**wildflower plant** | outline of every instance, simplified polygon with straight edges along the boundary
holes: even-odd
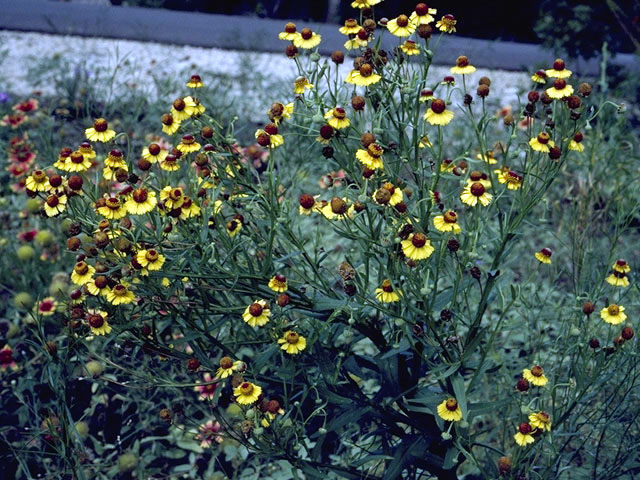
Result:
[[[601,140],[594,130],[609,106],[559,60],[533,75],[529,94],[516,113],[496,116],[490,107],[491,79],[470,80],[476,69],[463,52],[451,62],[451,77],[436,80],[431,73],[433,54],[441,37],[463,29],[453,15],[422,4],[390,20],[376,18],[374,8],[381,0],[355,0],[355,15],[341,27],[349,57],[340,50],[325,60],[316,53],[322,34],[288,23],[278,37],[297,70],[287,98],[274,98],[250,150],[239,147],[233,122],[224,126],[199,98],[208,79],[194,74],[157,122],[158,135],[144,145],[108,118],[94,118],[74,146],[61,145],[58,157],[31,161],[22,186],[28,197],[40,199],[49,222],[67,221],[67,250],[77,257],[65,272],[77,293],[61,299],[42,298],[33,310],[33,339],[45,348],[55,334],[57,355],[48,355],[62,381],[86,357],[109,365],[109,382],[146,387],[157,398],[178,397],[178,404],[158,407],[158,421],[170,423],[174,435],[190,435],[200,450],[242,446],[256,466],[283,462],[309,478],[457,478],[458,473],[479,473],[485,478],[556,478],[568,467],[588,465],[599,478],[612,478],[634,458],[600,440],[612,463],[603,464],[583,458],[593,444],[584,425],[616,424],[623,443],[638,437],[638,414],[626,407],[637,402],[633,306],[633,264],[608,257],[600,275],[585,279],[569,268],[586,260],[558,258],[559,234],[538,220],[568,172],[586,170]],[[49,429],[56,452],[87,450],[69,427],[79,420],[62,408],[56,413],[66,427]],[[608,247],[612,253],[638,207],[629,205],[612,220],[617,236]],[[119,456],[120,470],[143,468],[130,457]],[[381,49],[381,39],[391,36],[396,45],[390,52]],[[14,359],[4,347],[0,357],[9,369]],[[348,60],[354,63],[346,76],[337,67]],[[70,460],[64,467],[80,472],[84,467]],[[529,229],[543,245],[529,244]],[[606,377],[624,371],[613,385]],[[134,119],[117,119],[121,127]]]

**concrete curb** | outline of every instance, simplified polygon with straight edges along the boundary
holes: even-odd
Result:
[[[263,52],[283,52],[286,44],[276,36],[283,28],[283,21],[251,17],[231,16],[131,7],[123,7],[39,0],[0,0],[0,29],[134,40],[183,45]],[[475,66],[493,69],[528,71],[538,66],[550,66],[555,56],[538,45],[509,42],[480,40],[447,35],[442,38],[434,58],[434,64],[451,65],[459,55],[466,54]],[[324,36],[318,52],[327,55],[338,49],[343,49],[345,37],[338,32],[334,24],[304,24]],[[634,54],[620,54],[613,59],[611,63],[635,72],[640,71],[640,62]],[[599,74],[599,64],[597,60],[571,62],[571,69],[581,74],[594,75]],[[386,34],[382,47],[389,50],[398,44],[397,40]]]

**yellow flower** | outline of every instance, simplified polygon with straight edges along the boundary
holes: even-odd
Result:
[[[421,260],[429,258],[435,250],[425,235],[421,233],[413,233],[405,240],[401,241],[402,250],[405,256],[411,260]]]
[[[279,39],[289,41],[293,41],[296,37],[297,33],[297,29],[295,24],[290,22],[285,25],[284,30],[284,31],[279,33],[278,36]]]
[[[339,28],[339,32],[344,35],[354,35],[359,32],[361,28],[358,24],[356,19],[352,18],[346,19],[343,26]]]
[[[432,144],[429,139],[427,135],[424,135],[420,140],[419,144],[419,148],[432,148],[433,145]]]
[[[607,307],[602,309],[600,313],[601,317],[605,322],[610,324],[615,325],[619,324],[623,322],[627,319],[627,315],[624,312],[626,307],[619,305],[615,304],[611,304]]]
[[[449,398],[440,403],[437,407],[437,412],[439,417],[446,421],[455,422],[462,420],[462,412],[460,406],[455,398]]]
[[[319,45],[321,41],[321,35],[314,33],[310,28],[304,28],[294,37],[293,42],[296,47],[304,49],[312,49]]]
[[[468,58],[465,56],[459,56],[456,62],[456,66],[452,67],[449,71],[453,74],[470,74],[475,72],[476,68],[470,64]]]
[[[317,207],[316,198],[309,194],[301,194],[299,201],[299,215],[310,215],[314,210],[317,211]]]
[[[473,182],[466,185],[460,195],[461,201],[466,205],[474,207],[479,203],[483,206],[487,206],[491,203],[492,195],[486,191],[486,187],[480,182]]]
[[[88,159],[92,159],[96,158],[96,153],[89,142],[82,142],[78,148],[78,152],[79,151]]]
[[[531,434],[532,428],[530,424],[526,423],[521,423],[516,434],[514,436],[516,443],[520,446],[525,446],[529,444],[534,443],[535,439]]]
[[[270,321],[271,312],[267,303],[265,300],[257,300],[246,308],[242,316],[243,320],[251,326],[254,327],[259,326],[263,326]]]
[[[261,387],[250,382],[244,382],[234,389],[234,394],[236,398],[237,403],[244,405],[254,404],[259,398],[262,392]]]
[[[225,226],[227,232],[229,236],[233,238],[235,236],[241,231],[242,227],[242,222],[236,219],[231,219],[233,220],[228,221]]]
[[[229,357],[224,356],[220,361],[220,366],[216,373],[216,377],[223,379],[228,377],[232,375],[242,367],[243,362],[239,361],[234,361]]]
[[[107,335],[113,330],[107,321],[108,316],[106,312],[99,310],[88,310],[88,315],[86,316],[86,320],[91,330],[94,335]]]
[[[282,135],[278,133],[278,128],[274,123],[270,123],[265,126],[264,130],[260,129],[257,130],[254,135],[257,140],[258,144],[264,147],[275,148],[282,145],[284,143],[284,139]]]
[[[328,220],[342,220],[353,217],[354,212],[354,208],[353,204],[347,207],[347,199],[345,198],[334,197],[328,202],[323,202],[322,205],[317,207],[319,212]]]
[[[136,259],[139,264],[144,268],[146,268],[151,271],[156,271],[161,269],[166,259],[165,256],[159,253],[154,249],[147,250],[139,250],[136,255]]]
[[[115,220],[123,218],[127,214],[127,210],[119,198],[114,196],[104,199],[103,205],[98,207],[97,210],[99,214],[108,219],[115,219]]]
[[[280,293],[284,292],[288,289],[288,285],[287,280],[285,276],[280,274],[276,274],[275,276],[271,278],[268,284],[268,287],[275,292]]]
[[[549,153],[549,148],[555,146],[554,142],[551,140],[549,134],[546,132],[540,132],[537,137],[530,139],[529,144],[532,149],[539,152],[545,153]]]
[[[181,122],[173,117],[170,113],[166,113],[161,116],[162,130],[163,132],[169,135],[172,135],[180,128]]]
[[[491,165],[494,164],[498,163],[498,162],[493,151],[491,150],[490,150],[486,152],[486,155],[483,155],[480,153],[477,154],[476,157],[478,160],[482,160]]]
[[[386,205],[395,206],[403,201],[403,194],[401,189],[396,187],[390,182],[385,182],[380,188],[375,191],[372,196],[373,200],[382,205]]]
[[[512,190],[516,190],[522,187],[522,176],[513,171],[509,169],[510,168],[506,166],[501,169],[494,170],[494,172],[497,176],[497,179],[499,183],[507,185],[507,189]]]
[[[107,156],[104,161],[105,165],[111,168],[111,169],[126,168],[126,163],[124,159],[123,154],[120,150],[116,149],[112,149]]]
[[[419,103],[424,103],[435,99],[433,90],[429,89],[424,89],[420,91]]]
[[[184,196],[183,191],[181,187],[177,187],[165,186],[160,192],[160,199],[163,203],[166,210],[173,210],[181,207],[184,202]]]
[[[401,45],[401,49],[406,55],[410,56],[419,55],[420,51],[420,49],[416,43],[416,42],[411,40],[407,40]]]
[[[176,147],[179,151],[185,154],[191,153],[200,150],[201,146],[195,139],[193,135],[188,134],[183,136],[181,141]]]
[[[173,119],[178,122],[181,122],[191,117],[193,113],[196,106],[195,102],[193,101],[192,97],[188,96],[187,97],[181,98],[176,99],[173,103],[170,112]]]
[[[446,105],[444,101],[440,99],[433,99],[430,108],[428,108],[424,116],[424,118],[429,124],[434,125],[444,126],[451,122],[454,116],[454,112],[446,109]]]
[[[200,215],[201,211],[200,207],[187,196],[185,196],[184,201],[181,207],[180,219],[185,220],[189,218],[196,217]]]
[[[42,316],[52,316],[56,311],[58,307],[58,304],[53,297],[46,297],[38,303],[37,309],[38,313]]]
[[[64,164],[64,168],[59,168],[65,171],[70,172],[82,172],[88,170],[91,166],[91,160],[83,155],[80,151],[74,151],[67,158]]]
[[[613,264],[612,269],[617,272],[622,273],[628,273],[632,270],[631,269],[627,262],[623,259],[619,259]]]
[[[307,78],[303,76],[297,77],[294,83],[294,93],[298,95],[301,95],[305,93],[305,89],[309,89],[309,90],[313,89],[313,85],[309,82]]]
[[[348,83],[360,86],[368,86],[379,82],[381,78],[380,75],[373,72],[373,68],[370,63],[365,63],[358,69],[350,72],[345,80],[346,83]]]
[[[629,287],[629,281],[625,273],[620,273],[615,271],[605,278],[607,283],[613,286],[620,287]]]
[[[451,34],[456,32],[456,27],[457,21],[454,16],[450,14],[445,14],[436,24],[436,26],[440,31]]]
[[[546,90],[548,96],[554,99],[562,99],[569,96],[573,94],[573,87],[566,82],[563,78],[558,78],[554,81],[554,85]]]
[[[356,35],[356,36],[345,41],[344,46],[345,50],[351,50],[356,49],[362,47],[366,47],[368,44],[368,33],[364,29],[360,30],[365,33]],[[361,34],[365,39],[360,38]]]
[[[26,189],[35,192],[48,192],[51,188],[48,177],[43,170],[35,170],[26,180],[25,185]]]
[[[126,201],[124,205],[128,213],[132,215],[142,215],[151,212],[157,205],[156,193],[143,187],[134,190]]]
[[[355,155],[358,160],[365,166],[369,168],[374,170],[383,168],[383,163],[382,159],[383,149],[381,146],[376,143],[372,143],[365,149],[358,149]]]
[[[190,77],[190,80],[185,85],[189,88],[202,88],[204,85],[202,81],[200,76],[196,74],[195,74]]]
[[[547,76],[545,71],[543,70],[539,70],[531,76],[531,80],[537,83],[544,84],[546,83]]]
[[[350,120],[346,117],[346,113],[344,109],[340,107],[337,107],[325,113],[324,117],[332,127],[339,130],[350,126]]]
[[[351,4],[352,9],[353,8],[357,8],[362,9],[371,7],[380,3],[383,0],[353,0]]]
[[[67,200],[67,196],[63,194],[52,194],[45,200],[44,206],[45,214],[49,217],[53,217],[63,212],[66,208]]]
[[[553,78],[560,78],[562,79],[571,77],[572,72],[566,68],[565,62],[561,59],[556,59],[553,64],[553,68],[545,71],[546,76]]]
[[[287,353],[293,355],[298,354],[306,348],[306,338],[293,331],[286,331],[283,335],[283,337],[277,340],[277,343],[281,345],[281,349]]]
[[[133,293],[126,284],[122,283],[118,283],[112,288],[107,292],[106,297],[107,300],[114,305],[127,304],[131,303],[135,301],[135,297]]]
[[[83,261],[75,263],[74,269],[71,274],[71,279],[74,284],[79,285],[83,285],[89,282],[92,278],[95,272],[95,268]]]
[[[530,414],[528,418],[531,426],[542,431],[551,431],[551,420],[549,414],[543,411],[541,411],[537,413]]]
[[[523,377],[535,386],[543,387],[547,384],[548,380],[544,374],[544,371],[542,367],[538,365],[534,365],[531,369],[523,369]]]
[[[85,289],[92,295],[96,296],[101,295],[105,296],[109,290],[107,278],[103,275],[99,275],[94,279],[92,279],[88,282],[84,284]]]
[[[410,21],[417,26],[422,25],[433,23],[432,22],[436,19],[432,16],[437,14],[437,10],[433,8],[429,8],[425,3],[420,3],[416,5],[415,10],[410,17]]]
[[[455,234],[461,233],[461,228],[457,222],[457,215],[455,211],[450,210],[443,215],[436,216],[433,220],[434,226],[438,231],[445,232],[451,232]]]
[[[548,248],[542,248],[542,249],[534,254],[535,258],[542,263],[547,264],[551,264],[552,251]]]
[[[583,138],[584,138],[582,133],[578,131],[574,136],[570,142],[569,141],[568,149],[574,151],[583,152],[584,150],[584,145],[582,144]]]
[[[116,133],[114,130],[109,129],[107,121],[103,118],[99,118],[94,121],[93,127],[87,128],[85,131],[85,135],[87,139],[94,142],[97,141],[104,143],[110,140],[115,137]]]
[[[386,279],[382,283],[380,287],[375,290],[375,295],[377,300],[384,303],[391,303],[396,302],[400,300],[400,292],[394,290],[390,280]]]
[[[147,160],[152,164],[156,163],[165,159],[169,152],[167,150],[163,149],[156,143],[151,143],[149,146],[144,148],[142,152],[142,157]]]
[[[387,29],[394,35],[400,37],[407,37],[414,33],[416,29],[416,24],[412,23],[409,18],[405,15],[400,15],[394,19],[388,20],[387,25]]]

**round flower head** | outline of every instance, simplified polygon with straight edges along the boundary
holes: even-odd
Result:
[[[602,309],[600,313],[601,317],[605,322],[610,324],[615,325],[619,324],[623,322],[627,319],[627,315],[624,312],[626,307],[619,305],[615,304],[611,304],[607,307]]]
[[[56,162],[52,165],[56,168],[65,171],[67,171],[67,165],[66,165],[69,158],[69,157],[73,151],[69,148],[62,148],[58,156]]]
[[[580,132],[576,132],[576,133],[569,143],[568,148],[570,150],[579,152],[583,152],[584,150],[584,146],[582,142],[584,138],[583,134]]]
[[[513,436],[516,442],[519,446],[525,446],[529,444],[534,443],[535,439],[531,434],[533,429],[529,423],[522,422],[519,426],[517,433]]]
[[[410,21],[417,26],[420,25],[426,25],[431,23],[436,19],[432,16],[437,14],[437,10],[433,8],[429,8],[426,3],[418,3],[415,8],[415,10],[410,17]]]
[[[48,192],[51,188],[49,178],[43,170],[36,170],[26,179],[25,186],[28,190],[35,192]]]
[[[558,78],[554,81],[554,85],[546,90],[547,95],[551,98],[556,99],[562,99],[568,97],[573,94],[573,87],[566,82],[563,78]]]
[[[204,85],[201,79],[200,75],[195,74],[190,77],[190,80],[185,85],[189,88],[202,88]]]
[[[112,149],[107,156],[104,161],[105,165],[113,169],[123,168],[127,166],[123,154],[120,150],[116,149]]]
[[[611,285],[617,287],[629,287],[629,281],[626,273],[621,273],[614,270],[610,275],[605,278],[606,282]]]
[[[222,436],[219,432],[222,430],[222,426],[218,422],[213,420],[210,420],[205,423],[199,426],[197,435],[195,436],[196,440],[200,441],[200,447],[204,449],[209,448],[215,443],[221,444],[224,440]]]
[[[390,280],[386,279],[382,283],[380,287],[375,290],[375,295],[377,300],[384,303],[391,303],[399,301],[400,299],[399,291],[394,290]]]
[[[619,259],[613,264],[612,269],[617,272],[622,273],[628,273],[632,270],[631,269],[627,262],[623,259]]]
[[[188,96],[187,97],[181,98],[176,99],[173,103],[170,112],[173,119],[178,122],[181,122],[191,117],[194,112],[196,105],[192,97]]]
[[[63,212],[66,208],[67,200],[67,196],[62,194],[52,194],[45,200],[44,207],[45,214],[49,217],[53,217]]]
[[[542,248],[541,250],[535,253],[535,258],[542,263],[547,264],[551,264],[552,251],[548,248]]]
[[[368,8],[372,7],[380,3],[383,0],[353,0],[351,4],[352,9],[353,8],[357,8],[361,9]]]
[[[510,167],[505,167],[502,169],[498,169],[493,172],[496,173],[498,182],[502,184],[506,184],[508,190],[518,190],[522,185],[522,176],[513,171],[508,168]]]
[[[136,255],[136,259],[139,264],[144,268],[146,268],[151,271],[156,271],[161,269],[166,259],[164,255],[160,254],[157,250],[153,249],[147,250],[139,250]]]
[[[91,160],[83,155],[81,151],[73,151],[69,156],[65,162],[63,170],[70,172],[82,172],[88,170],[91,166]]]
[[[213,400],[218,384],[216,380],[207,372],[203,376],[204,384],[200,384],[201,382],[197,380],[198,385],[194,387],[194,391],[195,391],[199,394],[198,399],[202,401]]]
[[[433,90],[429,89],[424,89],[420,91],[419,103],[424,103],[432,100],[435,98]]]
[[[308,49],[312,49],[319,45],[321,41],[321,35],[314,32],[308,28],[303,28],[300,32],[296,34],[295,38],[293,39],[293,43],[297,48]]]
[[[114,305],[128,304],[134,302],[135,298],[133,292],[129,289],[127,285],[123,283],[118,283],[112,288],[107,292],[106,296],[107,300]]]
[[[356,49],[367,46],[370,38],[369,32],[362,27],[355,35],[350,35],[349,39],[345,41],[344,46],[345,50],[351,50]]]
[[[460,195],[461,201],[465,204],[473,207],[479,204],[483,206],[487,206],[491,203],[492,195],[487,192],[485,186],[479,182],[473,182],[466,185]]]
[[[449,398],[440,403],[437,407],[437,412],[439,417],[446,421],[455,422],[462,420],[462,412],[460,406],[455,398]]]
[[[546,83],[547,77],[546,72],[543,70],[539,70],[531,76],[531,80],[537,83],[544,84]]]
[[[429,258],[435,249],[431,244],[428,238],[422,233],[411,233],[407,239],[401,241],[401,247],[405,256],[411,260],[417,261]]]
[[[143,149],[142,154],[142,158],[146,159],[152,164],[159,162],[165,159],[169,152],[161,147],[156,143],[152,143]]]
[[[46,297],[38,303],[37,309],[38,313],[42,316],[52,316],[55,312],[58,306],[58,304],[53,297]]]
[[[446,109],[446,104],[443,100],[439,99],[433,99],[430,107],[429,107],[424,115],[424,118],[429,124],[434,125],[442,126],[446,125],[451,122],[454,116],[454,112]]]
[[[181,207],[180,219],[183,220],[190,218],[196,217],[200,215],[201,211],[200,207],[189,197],[185,195],[184,201]]]
[[[366,149],[361,149],[357,150],[355,156],[364,166],[374,170],[383,168],[382,153],[383,155],[383,148],[379,145],[375,143],[370,143]]]
[[[365,62],[359,69],[355,69],[350,72],[344,82],[360,86],[368,86],[377,83],[381,80],[381,76],[373,72],[373,68],[371,64]]]
[[[106,276],[102,275],[99,275],[92,279],[88,282],[84,284],[84,287],[90,294],[95,296],[100,295],[106,296],[109,290],[108,281]]]
[[[361,28],[358,24],[357,20],[354,18],[350,18],[345,21],[343,26],[339,28],[339,32],[344,35],[354,35],[359,32]]]
[[[169,135],[173,135],[180,128],[181,122],[173,117],[170,113],[166,113],[161,116],[162,130],[163,132]]]
[[[416,43],[416,42],[411,40],[407,40],[401,45],[401,49],[406,55],[411,56],[419,55],[420,53],[420,49]]]
[[[271,278],[268,284],[268,287],[275,292],[280,293],[285,292],[288,288],[287,278],[283,275],[277,274]]]
[[[110,333],[112,329],[107,320],[107,313],[103,311],[99,310],[89,310],[89,311],[85,318],[87,323],[90,327],[91,331],[94,335],[106,335]]]
[[[556,59],[553,64],[553,68],[545,71],[547,77],[564,79],[570,77],[572,73],[570,70],[566,69],[565,61],[561,59]]]
[[[96,158],[96,153],[93,149],[91,144],[88,142],[82,142],[78,148],[78,152],[79,150],[85,157],[86,158],[91,160],[92,159]]]
[[[401,189],[396,187],[390,182],[386,182],[378,189],[373,193],[372,197],[376,203],[383,205],[395,206],[403,201],[403,194]]]
[[[270,321],[271,312],[267,303],[265,300],[257,300],[247,307],[242,315],[243,320],[251,326],[254,327],[259,326],[263,326]]]
[[[167,154],[159,163],[161,169],[163,170],[172,172],[180,169],[180,165],[178,162],[178,157],[173,154]]]
[[[163,202],[166,209],[169,210],[180,208],[184,202],[184,195],[183,191],[181,187],[174,187],[168,186],[163,188],[160,192],[160,200]]]
[[[491,182],[486,173],[475,170],[470,172],[469,177],[466,182],[467,185],[470,185],[474,183],[479,183],[486,189],[492,188]]]
[[[457,21],[454,16],[450,14],[446,14],[436,23],[436,27],[441,31],[450,34],[456,32],[456,27]]]
[[[73,270],[71,274],[71,279],[74,284],[79,285],[83,285],[89,282],[92,278],[95,272],[95,268],[83,261],[81,261],[76,263]]]
[[[346,113],[344,109],[340,107],[335,107],[335,108],[325,113],[324,118],[328,121],[329,125],[336,129],[342,129],[346,128],[350,126],[350,120],[346,117]]]
[[[538,365],[534,365],[531,369],[523,369],[523,377],[531,383],[532,385],[541,387],[546,385],[548,380],[544,374],[544,371],[542,367]]]
[[[400,15],[396,18],[392,19],[387,22],[387,29],[394,35],[398,37],[407,37],[414,33],[416,29],[416,24],[412,23],[407,15]]]
[[[13,351],[8,344],[0,349],[0,372],[3,372],[10,368],[12,370],[16,370],[19,368],[17,364],[13,358]]]
[[[298,354],[306,348],[306,339],[294,331],[285,331],[282,338],[278,339],[277,343],[281,345],[281,349],[287,353],[293,355]]]
[[[120,198],[112,196],[108,198],[104,201],[104,205],[97,208],[97,212],[105,218],[115,220],[120,219],[126,216],[127,210],[124,205]]]
[[[461,228],[457,222],[458,218],[456,211],[450,210],[441,215],[434,217],[433,222],[434,226],[438,231],[445,232],[451,232],[455,234],[461,233]]]
[[[85,129],[85,135],[88,140],[94,142],[98,141],[103,143],[107,142],[115,137],[116,133],[114,130],[109,129],[107,121],[103,118],[99,118],[94,122],[93,127]]]
[[[297,33],[297,28],[295,24],[290,22],[286,24],[283,31],[278,34],[278,38],[282,40],[290,41],[294,41],[296,37]]]
[[[236,398],[237,403],[244,405],[249,405],[255,403],[259,398],[262,393],[261,387],[257,385],[250,382],[242,382],[239,386],[235,388],[233,392]]]
[[[124,205],[128,213],[132,215],[142,215],[151,212],[157,205],[156,193],[143,187],[133,190],[133,191],[127,200]]]
[[[193,135],[184,135],[181,140],[181,142],[177,145],[177,149],[184,154],[195,152],[201,149],[201,145],[196,141]]]
[[[539,411],[541,412],[530,414],[528,418],[530,425],[534,428],[538,429],[541,431],[551,431],[551,420],[549,414],[543,411]]]
[[[354,208],[353,204],[348,206],[346,198],[334,197],[331,200],[319,208],[319,212],[328,220],[343,220],[346,218],[351,218],[354,212]]]
[[[239,361],[234,361],[229,357],[223,357],[220,361],[220,366],[216,373],[216,377],[223,379],[228,377],[232,375],[242,367],[243,362]]]
[[[546,132],[541,132],[534,138],[530,139],[529,144],[532,149],[539,152],[545,153],[549,153],[551,147],[555,146],[554,142],[551,140],[549,134]]]
[[[278,127],[273,123],[268,123],[264,129],[258,129],[255,133],[255,137],[259,145],[264,147],[275,148],[282,145],[284,143],[284,139],[282,135],[278,133]]]
[[[242,222],[239,221],[235,219],[232,219],[225,224],[225,228],[229,236],[233,238],[234,237],[241,231],[242,227]]]
[[[452,67],[449,71],[453,74],[470,74],[475,72],[476,68],[470,64],[468,58],[465,56],[459,56],[456,61],[456,66]]]
[[[294,83],[294,93],[298,95],[300,95],[304,94],[306,89],[310,89],[309,90],[313,89],[313,85],[309,82],[307,78],[303,76],[299,76],[301,77],[297,77]]]

